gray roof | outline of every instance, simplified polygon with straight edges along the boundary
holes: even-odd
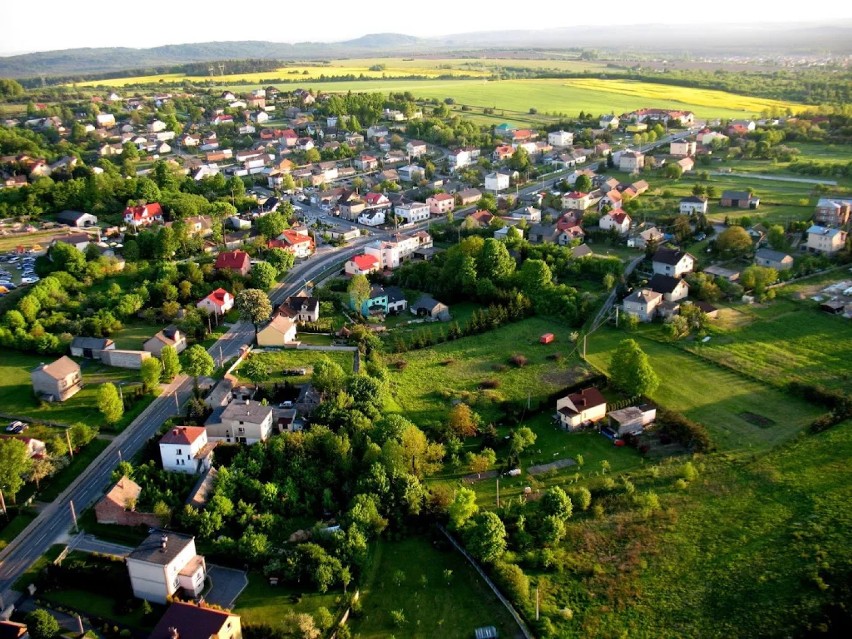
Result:
[[[683,280],[673,277],[661,274],[655,274],[649,281],[647,286],[656,292],[665,294],[672,293],[680,284]]]
[[[721,194],[721,199],[731,199],[736,200],[749,199],[755,196],[750,195],[748,191],[740,191],[726,190]]]
[[[433,309],[441,303],[439,302],[429,295],[423,294],[412,306],[413,310],[421,309],[425,309],[431,312]]]
[[[70,210],[64,210],[57,215],[57,221],[65,223],[76,223],[83,215],[90,215],[85,212]]]
[[[792,257],[787,254],[781,251],[777,251],[770,249],[762,248],[756,251],[756,257],[762,259],[775,262],[782,262],[785,258]]]
[[[222,421],[227,420],[236,420],[256,424],[260,424],[268,418],[272,411],[271,406],[265,406],[257,402],[249,401],[245,402],[237,401],[232,401],[224,410],[221,416]]]
[[[653,262],[657,262],[670,265],[676,265],[686,256],[690,254],[679,250],[663,247],[658,248],[653,257]]]
[[[167,531],[158,531],[152,533],[133,551],[127,556],[130,559],[167,566],[172,561],[193,541],[194,537]],[[163,543],[165,538],[165,548]]]
[[[399,287],[395,286],[390,286],[385,288],[385,293],[387,294],[389,303],[405,300],[405,296],[403,292]]]
[[[113,341],[107,338],[83,337],[74,337],[71,343],[71,348],[77,348],[97,350],[102,350],[106,349],[108,345]]]

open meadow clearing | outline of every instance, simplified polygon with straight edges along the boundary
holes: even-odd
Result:
[[[353,371],[354,359],[354,353],[350,351],[323,351],[286,349],[279,351],[256,352],[252,354],[250,358],[260,360],[268,369],[268,375],[266,381],[271,383],[288,381],[294,384],[299,384],[309,381],[314,364],[323,358],[327,358],[341,366],[347,375]],[[305,369],[305,375],[283,375],[284,370]],[[240,367],[234,372],[242,381],[249,381],[242,376],[242,371]]]
[[[789,440],[824,411],[817,407],[777,389],[711,363],[669,344],[665,344],[642,338],[640,334],[632,334],[605,327],[588,337],[588,357],[590,362],[603,371],[608,370],[611,356],[620,342],[625,339],[636,339],[649,358],[651,364],[661,381],[659,388],[651,395],[651,399],[668,409],[677,411],[707,427],[714,444],[721,450],[758,452],[767,449]],[[759,416],[761,425],[756,425]]]

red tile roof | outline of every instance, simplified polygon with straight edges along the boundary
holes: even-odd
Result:
[[[436,201],[441,201],[452,200],[453,196],[449,194],[445,193],[438,193],[434,195],[433,194],[432,199]]]
[[[149,204],[132,207],[127,207],[125,210],[125,217],[129,215],[135,220],[152,219],[159,216],[162,217],[163,213],[160,203],[149,203]]]
[[[193,443],[207,431],[204,427],[194,426],[179,426],[171,429],[160,439],[159,444],[174,444],[189,445]]]
[[[221,269],[240,270],[248,266],[250,262],[249,255],[242,251],[237,250],[220,253],[217,257],[215,264],[215,269]]]
[[[357,255],[352,258],[352,262],[358,267],[358,269],[363,271],[368,270],[378,265],[378,261],[376,257],[371,255],[361,254],[362,255]]]
[[[232,297],[231,294],[224,289],[222,287],[211,292],[205,299],[209,300],[213,303],[220,307],[225,305],[227,298]]]

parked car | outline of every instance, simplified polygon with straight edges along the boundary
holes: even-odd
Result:
[[[17,420],[10,423],[6,428],[6,432],[15,433],[20,433],[27,428],[27,425],[20,421]]]

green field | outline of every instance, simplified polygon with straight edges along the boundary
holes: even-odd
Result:
[[[569,341],[569,330],[563,326],[541,318],[531,318],[482,334],[399,355],[388,356],[391,363],[391,387],[396,400],[405,416],[418,424],[444,419],[450,406],[450,399],[455,397],[469,401],[486,421],[496,419],[500,412],[496,406],[501,400],[522,401],[529,398],[531,406],[536,407],[551,393],[577,382],[586,376],[586,371],[568,356],[575,346]],[[487,379],[499,382],[499,388],[478,394],[480,384]],[[509,359],[514,353],[527,357],[528,363],[520,368],[510,364]],[[539,344],[540,335],[553,331],[557,341],[548,345]],[[566,356],[559,362],[547,359],[547,355],[557,351]],[[395,361],[407,362],[403,370],[393,371]]]
[[[265,381],[272,383],[280,383],[286,381],[296,384],[304,383],[310,380],[313,365],[322,358],[327,358],[339,364],[347,374],[353,372],[354,358],[354,351],[321,351],[289,349],[280,351],[260,352],[253,353],[250,357],[260,359],[267,366],[269,374]],[[306,368],[306,376],[285,376],[281,372],[288,369],[299,369]],[[234,373],[243,381],[249,381],[242,377],[239,367]]]
[[[769,386],[703,360],[672,345],[660,343],[610,328],[602,328],[588,338],[587,354],[590,362],[602,370],[608,370],[611,355],[622,339],[635,338],[649,357],[652,366],[662,381],[651,398],[663,407],[680,412],[707,427],[713,441],[720,450],[743,451],[758,451],[771,448],[792,438],[823,411],[814,406]],[[748,412],[773,421],[771,425],[762,428],[743,418]]]
[[[439,549],[423,537],[413,537],[399,542],[383,541],[378,543],[361,591],[363,609],[351,622],[353,635],[366,639],[376,639],[394,636],[410,639],[424,639],[439,636],[446,639],[469,639],[478,627],[492,625],[496,627],[500,637],[514,637],[518,630],[510,615],[462,556],[445,544]],[[405,624],[395,625],[391,617],[391,611],[403,611]],[[449,586],[444,576],[445,569],[453,571]],[[397,582],[398,572],[403,574],[402,579]]]
[[[326,593],[304,592],[288,586],[270,586],[268,582],[261,574],[249,573],[249,584],[239,596],[234,612],[241,616],[243,624],[267,624],[275,626],[280,624],[289,612],[314,614],[320,607],[326,607],[334,616],[342,602],[342,593]],[[298,598],[298,603],[294,603],[294,598]]]

